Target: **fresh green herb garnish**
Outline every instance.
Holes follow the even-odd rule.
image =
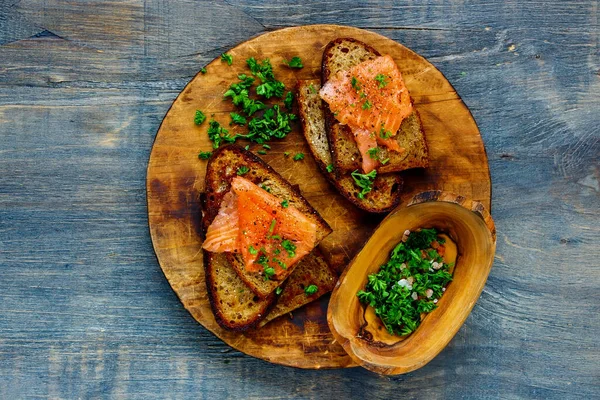
[[[303,160],[305,156],[304,153],[298,153],[293,156],[293,160],[296,161]]]
[[[281,203],[282,207],[286,208],[289,207],[289,200],[285,199],[287,200],[283,200]]]
[[[240,176],[246,174],[248,171],[249,173],[249,168],[246,166],[241,166],[237,169],[236,174]]]
[[[275,270],[274,268],[269,266],[265,266],[263,270],[264,278],[265,276],[264,280],[268,280],[272,278],[275,274]]]
[[[287,109],[291,111],[292,109],[293,104],[294,96],[292,92],[287,92],[286,96],[284,100],[284,105]]]
[[[245,125],[247,121],[243,116],[237,113],[231,111],[230,116],[232,120],[230,123],[230,126],[235,123],[236,124],[241,125]]]
[[[250,145],[247,145],[243,148],[248,151],[250,147]]]
[[[277,287],[275,291],[276,295],[280,295],[283,290],[281,287]]]
[[[286,60],[284,60],[284,63],[288,65],[291,68],[295,68],[299,69],[303,68],[303,65],[300,57],[296,56],[294,56],[289,62]]]
[[[200,69],[200,73],[205,74],[207,73],[207,71],[205,67],[204,67]]]
[[[379,155],[380,149],[377,147],[376,147],[369,149],[367,152],[370,158],[375,160],[379,159]]]
[[[212,142],[215,149],[220,146],[221,142],[232,143],[237,139],[228,135],[229,131],[221,126],[219,122],[218,122],[213,119],[209,120],[209,127],[207,133],[209,138]]]
[[[387,86],[388,82],[386,80],[386,76],[382,74],[378,74],[377,76],[376,74],[375,80],[379,83],[378,87],[381,89]]]
[[[288,257],[291,258],[295,256],[296,255],[295,251],[296,249],[296,245],[295,245],[290,241],[286,239],[281,242],[281,245],[286,252],[288,253]]]
[[[311,93],[316,94],[317,92],[317,91],[312,83],[309,86],[309,91],[310,89]]]
[[[414,331],[419,325],[421,321],[421,314],[429,312],[437,307],[437,301],[442,295],[445,286],[453,279],[449,271],[449,265],[444,263],[442,257],[431,245],[435,241],[442,243],[435,229],[423,229],[409,234],[407,240],[398,244],[391,253],[389,261],[380,268],[379,272],[369,275],[365,289],[359,291],[357,295],[360,301],[374,308],[375,314],[379,317],[390,334],[407,335]]]
[[[269,59],[264,59],[260,64],[255,58],[251,58],[246,61],[253,75],[258,77],[262,83],[256,87],[256,93],[268,99],[274,96],[279,98],[283,97],[285,87],[284,84],[276,79],[273,72],[272,66]]]
[[[201,125],[206,119],[206,117],[204,113],[200,110],[196,110],[194,118],[194,123],[197,125]]]
[[[389,139],[392,135],[393,134],[389,131],[386,131],[383,126],[382,126],[380,130],[379,136],[383,139]]]
[[[364,110],[370,110],[372,106],[371,102],[368,99],[363,103],[362,108]]]
[[[351,80],[351,86],[357,91],[358,91],[362,88],[361,87],[358,81],[355,77],[352,77]]]
[[[263,144],[262,147],[268,150],[272,149],[271,148],[271,146],[267,144]]]
[[[212,154],[212,152],[210,151],[206,152],[201,152],[198,154],[198,158],[201,159],[206,160],[210,158]]]
[[[258,186],[262,189],[268,192],[269,193],[271,193],[271,188],[263,183],[260,183]]]
[[[312,284],[308,286],[304,289],[305,294],[308,295],[312,295],[318,292],[318,288],[316,285]]]
[[[381,160],[379,161],[383,164],[381,165],[386,165],[390,160],[391,159],[387,158],[383,160]]]
[[[284,156],[287,157],[289,156],[290,152],[286,151],[285,153],[284,151]]]
[[[271,222],[269,229],[269,234],[270,236],[273,232],[277,221],[275,220],[277,219],[273,219]]]
[[[233,62],[233,57],[230,55],[226,53],[223,53],[220,58],[222,59],[220,60],[227,62],[228,65],[231,66]]]
[[[268,153],[264,150],[258,150],[257,153],[261,155],[265,155]]]
[[[373,183],[376,177],[376,170],[372,170],[369,174],[361,174],[356,170],[350,174],[354,180],[356,186],[362,189],[360,193],[356,196],[361,199],[372,190]]]
[[[327,172],[332,173],[334,170],[334,165],[332,164],[330,164],[326,166],[326,168]]]
[[[257,100],[251,99],[249,97],[249,89],[252,85],[255,79],[244,74],[238,75],[239,83],[231,84],[228,90],[223,95],[224,98],[231,97],[233,104],[241,108],[244,113],[249,116],[260,110],[262,110],[266,108],[265,104]]]
[[[255,255],[258,254],[258,250],[253,247],[251,244],[248,249],[248,250],[251,255]]]

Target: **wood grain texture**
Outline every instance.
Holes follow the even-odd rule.
[[[369,2],[215,1],[181,2],[137,1],[102,3],[112,11],[101,15],[106,24],[117,28],[98,37],[91,28],[101,26],[90,2],[8,1],[0,9],[0,246],[0,398],[373,398],[508,398],[599,398],[598,348],[600,271],[592,260],[599,259],[600,181],[600,133],[597,116],[600,103],[597,1],[492,1],[481,4],[459,1]],[[375,30],[423,55],[445,74],[474,115],[486,145],[493,184],[493,213],[498,231],[497,258],[481,297],[464,325],[444,351],[423,369],[395,378],[381,378],[359,368],[325,371],[300,370],[272,365],[233,350],[191,318],[168,285],[154,255],[148,231],[145,189],[146,167],[154,136],[171,103],[200,67],[240,41],[273,28],[316,23],[339,23]],[[119,37],[134,30],[137,19],[125,18],[133,7],[149,17],[136,42],[126,46]],[[172,7],[180,12],[179,21],[193,27],[189,33],[174,29]],[[45,32],[25,39],[32,26]],[[169,56],[166,47],[174,46],[180,56]],[[233,24],[222,18],[223,14],[236,15]]]
[[[424,170],[406,172],[402,198],[409,198],[428,189],[453,191],[481,201],[489,207],[491,186],[487,159],[478,129],[469,111],[443,75],[424,59],[400,44],[368,31],[332,25],[313,25],[274,31],[243,43],[226,52],[235,59],[232,67],[218,59],[207,65],[207,74],[198,74],[184,89],[172,105],[158,131],[148,165],[147,187],[150,230],[158,260],[168,280],[182,302],[198,322],[240,351],[279,364],[304,368],[330,368],[352,366],[352,361],[330,333],[326,317],[328,296],[293,313],[294,319],[280,318],[260,329],[241,333],[230,332],[218,326],[212,313],[207,295],[201,247],[199,198],[205,187],[206,161],[198,160],[197,152],[212,149],[207,133],[207,125],[196,127],[192,118],[197,108],[226,126],[235,107],[221,97],[238,74],[248,72],[244,61],[251,57],[261,60],[268,57],[274,66],[275,75],[291,90],[299,79],[316,79],[321,75],[320,67],[324,48],[331,40],[341,37],[356,38],[395,58],[421,118],[430,153],[430,167]],[[336,270],[342,271],[370,236],[381,217],[371,215],[356,208],[329,184],[312,158],[308,157],[301,162],[295,162],[282,153],[311,153],[297,124],[284,140],[270,142],[271,150],[262,158],[291,183],[299,186],[302,193],[334,230],[320,245],[325,257]],[[303,54],[304,68],[298,72],[282,65],[282,60]],[[262,146],[252,145],[251,151],[263,150]]]

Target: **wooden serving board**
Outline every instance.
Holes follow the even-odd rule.
[[[207,135],[208,122],[199,127],[193,123],[195,110],[200,108],[209,118],[212,114],[225,127],[229,128],[229,113],[235,109],[230,101],[224,101],[222,95],[241,73],[249,73],[244,60],[270,58],[277,78],[292,89],[298,79],[314,79],[319,77],[322,51],[330,40],[340,37],[353,37],[368,43],[384,54],[390,54],[398,64],[422,120],[430,151],[431,167],[424,171],[406,172],[403,201],[422,191],[436,189],[457,193],[481,202],[490,210],[491,186],[486,154],[477,126],[469,111],[452,86],[438,70],[425,59],[398,43],[375,33],[355,28],[330,25],[315,25],[283,29],[267,33],[243,43],[228,51],[235,58],[232,67],[217,58],[206,67],[208,73],[196,75],[176,99],[161,124],[152,149],[147,172],[147,195],[150,231],[157,258],[169,282],[185,307],[197,321],[235,349],[270,362],[302,368],[333,368],[354,366],[353,362],[331,335],[326,320],[327,296],[293,313],[293,318],[282,317],[257,330],[244,333],[229,332],[218,326],[211,311],[205,286],[200,221],[199,195],[203,192],[206,162],[198,159],[198,152],[212,150]],[[272,148],[262,158],[293,184],[298,184],[307,199],[329,223],[335,231],[319,245],[329,261],[341,271],[358,251],[383,217],[362,212],[338,194],[318,170],[297,124],[285,140],[270,142]],[[300,55],[304,64],[303,70],[293,70],[281,64],[283,60]],[[304,152],[307,156],[302,162],[283,156],[286,151],[291,153]],[[260,146],[252,143],[251,151],[261,150]]]

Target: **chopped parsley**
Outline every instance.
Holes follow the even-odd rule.
[[[268,153],[264,150],[259,150],[256,152],[260,155],[265,155]]]
[[[257,60],[252,57],[246,60],[247,64],[253,75],[258,77],[262,83],[256,87],[256,93],[259,95],[269,99],[274,96],[279,98],[283,97],[285,87],[283,83],[279,81],[275,78],[270,60],[268,58],[259,63]]]
[[[233,57],[230,55],[226,53],[223,53],[220,58],[222,59],[220,60],[227,62],[228,65],[231,66],[233,62]]]
[[[198,158],[204,160],[206,160],[210,158],[212,154],[212,152],[210,151],[206,152],[201,152],[198,154]]]
[[[296,56],[294,56],[289,62],[286,60],[284,60],[284,63],[288,65],[291,68],[295,68],[299,69],[303,68],[303,65],[300,57]]]
[[[289,200],[285,199],[287,200],[283,200],[281,203],[282,207],[286,208],[289,207]]]
[[[212,119],[209,122],[209,127],[207,133],[209,138],[212,142],[215,149],[220,146],[221,142],[232,143],[235,141],[235,137],[228,136],[229,131],[221,126],[219,122]]]
[[[241,74],[237,76],[240,82],[231,84],[228,90],[224,93],[223,97],[226,98],[231,97],[233,104],[241,108],[244,113],[249,116],[260,110],[262,110],[266,108],[265,104],[257,100],[251,99],[249,97],[249,89],[254,82],[254,78],[246,76],[245,74]]]
[[[369,193],[372,189],[373,183],[376,177],[376,170],[372,170],[369,174],[361,174],[356,170],[350,174],[354,180],[355,185],[361,189],[361,192],[356,195],[360,199],[364,199],[364,196]]]
[[[251,255],[255,255],[258,254],[258,250],[253,247],[251,244],[248,249],[248,250]]]
[[[381,160],[379,161],[383,164],[381,165],[386,165],[390,160],[391,159],[387,158],[383,160]]]
[[[245,125],[247,122],[246,118],[239,114],[234,112],[231,112],[230,115],[231,119],[230,126],[234,124],[234,123],[240,125]]]
[[[380,130],[379,136],[383,139],[389,139],[392,135],[393,134],[389,131],[386,131],[383,126],[382,126]]]
[[[327,172],[332,173],[334,170],[334,165],[332,164],[330,164],[326,166],[326,168]]]
[[[263,144],[262,147],[265,149],[270,150],[271,148],[272,147],[267,144]]]
[[[268,266],[264,266],[263,272],[264,276],[264,280],[268,280],[272,278],[275,274],[275,269],[272,267]]]
[[[352,77],[351,80],[351,86],[357,91],[358,91],[362,88],[361,87],[358,81],[355,77]]]
[[[281,245],[286,252],[288,253],[288,257],[291,258],[295,256],[296,255],[295,251],[296,249],[296,245],[295,245],[290,241],[286,239],[281,242]]]
[[[304,153],[298,153],[293,156],[293,160],[296,161],[303,160],[305,157]]]
[[[372,106],[371,102],[368,99],[363,103],[362,108],[364,110],[369,110],[373,107]]]
[[[284,105],[287,109],[291,111],[292,109],[293,104],[294,96],[292,92],[288,91],[284,100]]]
[[[271,193],[271,188],[263,183],[260,183],[258,186],[262,189],[268,192],[269,193]]]
[[[290,153],[291,152],[286,151],[285,153],[284,151],[284,157],[288,157]]]
[[[277,221],[275,220],[277,219],[273,219],[271,222],[269,229],[269,234],[270,236],[273,232]]]
[[[386,80],[386,76],[382,74],[379,74],[375,76],[375,80],[379,83],[378,85],[379,89],[381,89],[385,87],[388,83]]]
[[[438,299],[442,296],[445,286],[452,281],[452,276],[449,271],[450,265],[445,263],[439,252],[440,245],[444,243],[435,229],[422,229],[411,233],[393,249],[387,262],[383,264],[378,272],[369,275],[365,288],[357,293],[360,302],[374,308],[375,312],[389,333],[403,336],[412,333],[419,325],[421,321],[421,314],[430,312],[436,308]]]
[[[201,125],[206,119],[206,117],[204,113],[200,110],[196,110],[194,118],[194,123],[197,125]]]
[[[279,286],[280,287],[277,287],[275,291],[276,295],[280,295],[282,293],[283,289]]]
[[[249,168],[246,166],[241,166],[237,169],[236,174],[240,176],[246,174],[248,171],[249,173]]]
[[[311,93],[316,94],[317,92],[317,91],[312,83],[309,86],[309,91],[310,89]]]
[[[243,148],[248,151],[250,147],[250,145],[247,145]]]
[[[368,154],[371,159],[377,160],[379,159],[379,155],[380,149],[377,147],[372,147],[374,148],[370,148],[367,152]]]
[[[207,73],[207,69],[204,67],[200,69],[200,73],[205,74]]]
[[[304,288],[304,290],[305,294],[309,296],[314,294],[317,293],[318,289],[317,285],[312,284]]]

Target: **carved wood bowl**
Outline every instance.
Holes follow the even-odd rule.
[[[492,266],[496,245],[496,236],[494,222],[482,204],[451,193],[439,191],[430,191],[418,194],[407,203],[392,211],[381,223],[341,276],[332,294],[327,315],[329,326],[336,339],[356,363],[372,371],[387,375],[407,373],[423,366],[435,357],[450,341],[465,321],[482,291]],[[452,281],[438,303],[438,307],[424,317],[419,327],[411,334],[403,338],[391,336],[386,332],[377,337],[378,329],[371,329],[365,336],[365,326],[375,323],[367,317],[366,306],[360,303],[356,295],[358,291],[364,288],[369,274],[374,273],[389,259],[390,251],[401,241],[404,231],[433,227],[446,234],[456,243],[458,253]]]

